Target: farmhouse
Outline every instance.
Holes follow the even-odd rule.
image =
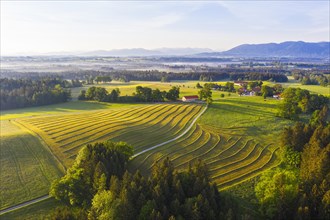
[[[182,99],[183,102],[194,102],[199,100],[199,97],[196,95],[192,96],[183,96]]]

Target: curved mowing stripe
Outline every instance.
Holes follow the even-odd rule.
[[[105,139],[109,139],[109,135],[107,134],[103,135],[100,137],[99,135],[97,138],[92,138],[94,139],[90,140],[91,137],[89,137],[89,139],[88,143],[90,143],[96,141],[96,140],[101,141],[106,137],[108,137]],[[73,147],[66,150],[65,153],[74,152],[76,153],[78,148],[82,146],[83,145],[88,144],[85,142],[83,143],[82,143],[79,145]],[[70,157],[72,158],[76,155],[72,155]],[[136,125],[139,126],[140,128],[140,125]],[[104,137],[103,139],[101,138]],[[185,104],[184,106],[186,106]],[[93,136],[95,137],[95,135]],[[182,108],[182,105],[181,106]]]
[[[271,168],[279,165],[280,162],[279,162],[275,164],[274,163],[276,160],[276,151],[280,149],[278,147],[272,154],[270,158],[268,159],[266,163],[263,164],[257,168],[247,172],[242,175],[232,179],[230,179],[224,182],[217,184],[218,187],[222,187],[224,189],[242,182],[260,174],[262,171],[268,168]],[[271,165],[274,164],[273,166]]]
[[[229,150],[233,149],[239,142],[241,142],[242,137],[239,137],[234,143],[230,145],[226,148],[221,151],[215,155],[213,155],[213,156],[206,159],[205,161],[207,164],[207,161],[212,161],[217,160],[215,161],[219,160],[220,156],[221,156]],[[228,143],[234,139],[232,138],[231,138],[226,142]]]
[[[210,177],[215,179],[221,177],[221,176],[225,176],[224,178],[220,178],[221,180],[224,179],[228,178],[230,176],[234,176],[245,170],[245,168],[253,167],[253,164],[257,164],[262,162],[264,160],[261,160],[267,157],[266,155],[262,156],[262,154],[270,154],[270,158],[274,152],[272,152],[264,148],[259,154],[256,158],[251,158],[253,159],[252,161],[248,161],[248,163],[243,166],[240,163],[240,166],[236,168],[230,170],[217,175]]]
[[[187,161],[182,162],[184,163],[179,164],[176,166],[174,167],[179,167],[184,165],[187,164],[191,163],[192,161],[196,159],[201,158],[209,153],[217,147],[221,140],[220,136],[216,135],[215,137],[219,137],[216,139],[218,139],[208,150],[203,153],[196,156],[195,156]]]
[[[252,155],[254,155],[259,148],[257,148],[258,144],[253,145],[251,150],[246,152],[248,153],[240,153],[240,154],[237,159],[234,154],[234,156],[219,160],[217,163],[216,162],[212,162],[208,164],[208,167],[211,163],[216,163],[216,166],[217,167],[209,168],[210,173],[211,172],[216,171],[224,168],[237,163],[245,160]]]
[[[182,148],[178,148],[177,150],[172,151],[169,153],[159,156],[154,162],[154,163],[150,164],[152,165],[147,168],[149,170],[153,167],[155,163],[159,163],[158,162],[166,157],[170,157],[169,156],[178,152],[184,150],[197,142],[199,142],[203,136],[205,132],[205,131],[200,128],[200,126],[198,126],[198,132],[201,134],[198,134],[197,138],[192,140],[192,142],[185,146],[182,146]],[[175,146],[174,144],[173,146]]]
[[[180,158],[184,157],[191,154],[196,151],[197,151],[202,148],[204,147],[204,145],[208,144],[208,143],[211,139],[211,134],[207,132],[205,132],[205,136],[204,137],[207,135],[206,139],[203,139],[203,142],[197,147],[196,147],[192,150],[186,153],[186,152],[182,154],[177,156],[178,157],[171,158],[172,163],[173,162],[179,159]]]
[[[135,157],[139,155],[149,151],[153,149],[155,149],[159,147],[172,142],[179,139],[180,138],[184,135],[192,128],[194,124],[201,115],[207,110],[207,105],[196,117],[192,122],[188,128],[181,134],[175,138],[172,139],[162,143],[154,146],[145,150],[142,151],[134,155],[133,157]]]
[[[130,112],[128,113],[124,112],[122,117],[117,116],[105,117],[95,119],[95,118],[79,118],[75,119],[76,123],[69,122],[64,124],[63,122],[56,126],[56,129],[45,129],[45,132],[47,132],[51,135],[56,134],[58,134],[58,136],[62,135],[66,133],[65,130],[63,132],[63,127],[65,127],[69,130],[73,130],[73,131],[78,127],[79,129],[88,128],[90,124],[91,123],[104,120],[108,120],[110,121],[115,119],[116,120],[122,120],[120,121],[136,118],[144,113],[143,110],[141,110],[135,109],[134,112]],[[164,107],[160,105],[156,105],[158,106],[153,106],[147,109],[151,108],[150,112],[156,111],[158,109]],[[82,119],[84,121],[86,122],[82,122]],[[54,132],[49,132],[51,130]],[[134,114],[138,114],[139,115],[134,115]],[[88,126],[83,126],[83,125],[87,125]]]
[[[101,110],[105,112],[106,113],[101,115],[96,116],[95,117],[94,112],[90,112],[86,113],[86,112],[79,114],[79,113],[62,116],[61,115],[59,119],[58,116],[50,116],[38,119],[47,119],[44,124],[45,125],[39,126],[42,128],[40,129],[54,128],[54,127],[58,128],[58,124],[62,125],[65,124],[75,124],[71,122],[80,121],[81,121],[81,118],[93,120],[101,118],[107,115],[113,115],[117,117],[123,117],[121,116],[129,113],[132,114],[137,111],[145,110],[156,107],[153,105],[148,105],[148,106],[131,109],[124,110],[121,111],[117,110],[118,111],[111,110]],[[48,123],[49,119],[50,120],[52,121]]]
[[[81,127],[79,127],[73,131],[67,130],[63,130],[68,132],[64,135],[60,138],[55,141],[58,143],[64,142],[63,141],[71,139],[73,137],[75,137],[74,134],[77,133],[77,135],[81,136],[85,134],[91,133],[93,134],[97,130],[103,130],[112,129],[118,126],[121,126],[126,125],[126,126],[137,123],[148,117],[141,118],[143,117],[135,119],[134,119],[126,121],[127,120],[119,120],[113,121],[106,119],[103,120],[95,123],[94,121],[88,122],[90,126],[79,128]],[[151,112],[150,117],[155,114],[159,113],[163,113],[163,111],[165,111],[167,107],[165,108],[154,108]],[[137,115],[137,118],[138,117],[144,114],[142,112],[141,114]]]
[[[171,110],[171,112],[166,112],[170,114],[168,114],[163,117],[162,118],[159,114],[156,119],[160,119],[156,121],[156,120],[153,119],[148,121],[154,122],[152,123],[154,124],[148,123],[149,126],[144,126],[142,127],[140,123],[137,128],[133,128],[129,130],[112,137],[111,139],[125,140],[126,142],[130,142],[130,140],[138,138],[140,140],[142,136],[140,134],[147,135],[149,131],[150,134],[150,129],[151,129],[155,126],[162,124],[168,120],[166,119],[173,120],[176,116],[186,114],[186,111],[189,107],[183,105],[179,106],[175,109]],[[158,129],[153,129],[151,134],[156,134]],[[134,142],[136,143],[130,143],[135,145],[135,151],[136,149],[136,144],[138,143]],[[168,122],[164,125],[160,127],[162,127],[167,126]],[[147,130],[146,133],[142,131]],[[124,138],[121,137],[124,136]]]
[[[242,151],[246,150],[246,147],[250,145],[248,144],[253,140],[251,139],[249,140],[247,140],[244,145],[240,146],[236,149],[235,147],[235,149],[232,153],[224,157],[220,157],[219,155],[219,159],[215,161],[214,160],[210,162],[206,163],[209,165],[216,163],[220,161],[225,161],[229,159],[235,158],[236,155],[241,154],[242,154]],[[253,148],[252,149],[253,151]]]
[[[170,143],[169,146],[164,149],[164,147],[161,148],[163,149],[156,151],[154,151],[148,154],[142,161],[139,161],[137,160],[141,158],[141,155],[138,156],[132,159],[131,162],[140,163],[137,165],[137,169],[139,169],[150,157],[155,155],[155,153],[159,153],[169,149],[175,146],[179,145],[183,142],[192,138],[192,135],[196,132],[197,126],[194,126],[193,130],[191,130],[187,136],[183,138],[181,138],[178,142],[174,143]]]
[[[137,146],[136,149],[146,148],[144,147],[147,146],[153,145],[160,142],[160,140],[164,140],[164,133],[167,134],[171,134],[166,136],[166,140],[177,135],[183,130],[184,130],[191,119],[198,113],[200,109],[196,109],[195,107],[188,110],[190,111],[185,111],[184,115],[180,114],[177,115],[172,118],[166,125],[161,127],[158,129],[152,131],[153,136],[152,140],[143,139],[134,144]],[[146,141],[148,145],[143,145]],[[174,125],[172,124],[175,123]],[[156,134],[158,135],[153,135]],[[154,140],[156,141],[151,141]]]
[[[160,151],[153,150],[151,154],[149,155],[153,155],[157,156],[160,152],[168,153],[169,149],[170,153],[165,155],[166,154],[157,157],[154,161],[158,161],[157,162],[160,160],[164,157],[174,153],[183,149],[178,147],[183,143],[187,141],[190,141],[192,144],[202,136],[203,132],[200,128],[200,126],[196,125],[194,128],[193,132],[186,138],[181,139],[180,142],[172,142],[166,145],[162,146]],[[172,150],[170,150],[171,149],[173,148],[176,147],[176,149]],[[132,159],[133,161],[136,157]],[[137,156],[138,157],[142,155]],[[185,146],[184,144],[183,147]],[[147,157],[146,159],[148,159]]]

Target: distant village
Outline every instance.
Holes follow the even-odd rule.
[[[205,83],[204,86],[209,88],[215,91],[224,91],[233,93],[237,93],[240,96],[262,96],[265,98],[270,97],[276,99],[281,99],[281,94],[284,90],[281,84],[275,84],[275,85],[271,87],[272,86],[263,85],[263,81],[235,81],[233,82],[228,82],[224,85],[220,85],[216,83]],[[197,102],[201,101],[198,95],[190,95],[188,96],[183,96],[182,99],[183,102]],[[201,83],[196,83],[196,87],[200,89],[203,88],[200,84]]]

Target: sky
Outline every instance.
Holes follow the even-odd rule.
[[[227,50],[238,45],[247,43],[251,44],[273,42],[278,43],[286,41],[302,41],[311,42],[330,41],[330,20],[330,0],[320,1],[173,1],[27,1],[15,1],[1,0],[1,55],[10,55],[43,53],[52,52],[106,50],[128,48],[142,48],[151,49],[167,47],[181,47],[208,48],[218,51]]]

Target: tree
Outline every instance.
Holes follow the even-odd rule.
[[[136,96],[142,100],[146,102],[148,102],[152,101],[152,89],[147,87],[137,86],[136,89]]]
[[[129,158],[133,155],[133,148],[129,145],[123,142],[114,143],[114,142],[107,141],[102,143],[89,144],[82,148],[79,152],[72,167],[67,171],[66,175],[59,180],[53,181],[50,192],[55,198],[73,206],[85,207],[89,206],[94,195],[99,191],[106,188],[106,184],[112,175],[122,176],[126,169]]]
[[[212,99],[212,92],[210,88],[205,86],[203,87],[205,88],[200,89],[198,93],[199,94],[199,98],[202,100],[207,100],[205,101],[209,104],[211,104],[213,100]]]
[[[78,96],[78,100],[86,100],[86,90],[81,90],[79,95]]]
[[[329,112],[327,104],[326,106],[325,104],[321,110],[317,110],[313,112],[312,117],[311,117],[309,122],[313,127],[317,127],[317,126],[321,125],[325,126],[328,122],[328,112]]]
[[[167,92],[166,97],[168,100],[175,101],[179,98],[180,90],[180,88],[175,86],[171,86],[173,87]]]
[[[104,191],[101,191],[95,195],[92,201],[92,204],[88,218],[92,220],[96,219],[101,220],[107,220],[116,219],[115,216],[116,216],[118,211],[117,210],[120,203],[120,200],[115,198],[112,194],[111,191],[106,190],[102,190]]]
[[[196,84],[196,88],[200,89],[203,88],[200,84],[199,82]]]
[[[230,82],[226,82],[225,86],[226,90],[226,91],[230,92],[234,92],[235,91],[234,84],[235,83]]]
[[[95,93],[96,87],[93,86],[89,88],[88,89],[86,92],[85,96],[87,100],[93,100],[95,96]]]
[[[158,89],[154,89],[156,90],[152,90],[152,100],[155,102],[162,102],[164,101],[164,97],[163,94],[165,94]]]
[[[167,76],[163,76],[161,77],[161,81],[162,83],[166,82],[170,82],[170,81]]]
[[[269,97],[273,96],[273,88],[269,87],[270,86],[263,85],[261,88],[261,94],[262,92],[264,99],[265,97]]]
[[[108,96],[108,100],[111,102],[117,102],[120,94],[120,91],[117,87],[115,90],[114,88]]]
[[[255,192],[258,199],[261,205],[261,211],[266,217],[271,218],[285,219],[286,218],[292,219],[294,213],[292,209],[294,205],[295,200],[298,194],[298,181],[297,172],[292,170],[292,171],[288,170],[277,169],[265,172],[261,177],[259,181],[255,187]]]
[[[94,91],[94,95],[93,100],[95,100],[101,102],[107,101],[108,93],[106,89],[102,87],[96,87]]]

